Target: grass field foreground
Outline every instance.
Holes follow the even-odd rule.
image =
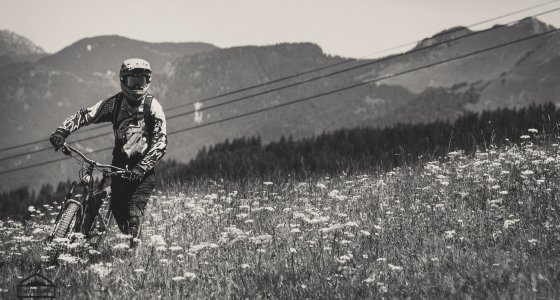
[[[278,298],[283,299],[324,298],[535,298],[558,299],[560,295],[560,219],[559,181],[560,150],[557,144],[539,146],[532,144],[528,135],[524,145],[481,152],[468,157],[459,152],[452,152],[445,158],[419,165],[399,168],[380,174],[346,175],[303,182],[282,178],[260,181],[248,179],[248,183],[202,182],[157,192],[150,201],[143,228],[142,245],[137,251],[130,251],[123,236],[116,233],[115,227],[99,249],[86,249],[79,243],[69,244],[70,252],[60,257],[58,266],[43,266],[42,273],[56,282],[60,298],[183,298]],[[14,298],[17,282],[40,267],[45,253],[41,241],[48,233],[57,212],[56,205],[30,208],[31,220],[25,223],[0,221],[0,298]]]

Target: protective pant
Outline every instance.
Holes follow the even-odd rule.
[[[155,175],[152,169],[144,177],[140,183],[132,183],[119,177],[113,176],[111,182],[111,209],[119,228],[122,233],[131,235],[133,238],[137,238],[140,233],[141,218],[143,214],[150,196],[155,186]]]

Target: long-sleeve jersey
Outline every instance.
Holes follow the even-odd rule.
[[[73,132],[84,126],[91,124],[106,122],[112,122],[113,126],[115,138],[115,148],[112,155],[118,155],[123,152],[123,144],[118,135],[130,128],[137,127],[138,123],[135,123],[135,116],[142,115],[144,106],[144,98],[139,105],[130,105],[122,93],[119,93],[115,95],[100,101],[88,108],[79,111],[65,120],[60,128]],[[167,144],[166,123],[163,108],[157,100],[153,98],[150,109],[149,117],[152,117],[151,122],[145,122],[142,127],[146,134],[147,140],[147,146],[140,160],[136,165],[147,171],[151,170],[164,155],[166,151]],[[115,111],[118,97],[121,97],[120,110],[115,118]],[[152,128],[148,129],[146,124],[152,124]]]

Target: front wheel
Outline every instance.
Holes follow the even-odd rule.
[[[60,242],[55,239],[60,238],[68,238],[76,222],[77,214],[80,208],[78,204],[74,202],[70,202],[64,209],[59,219],[51,236],[50,247],[49,254],[48,255],[51,262],[55,261],[63,247]]]

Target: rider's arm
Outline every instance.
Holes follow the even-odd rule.
[[[153,99],[151,107],[151,114],[154,119],[154,126],[153,131],[151,135],[152,137],[150,147],[147,152],[143,159],[136,165],[140,167],[146,172],[153,168],[156,164],[164,155],[166,151],[167,142],[166,123],[165,117],[162,106],[160,104],[156,99]]]
[[[116,96],[112,96],[106,99],[105,99],[98,102],[94,105],[88,108],[80,110],[76,113],[67,118],[59,128],[65,129],[69,133],[73,132],[82,127],[91,124],[105,122],[111,122],[113,118],[113,108]]]

